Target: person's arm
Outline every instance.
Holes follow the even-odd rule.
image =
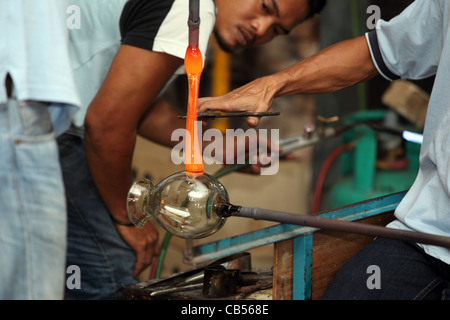
[[[139,123],[138,130],[139,135],[147,139],[167,147],[174,147],[179,141],[172,141],[171,138],[173,132],[178,129],[182,129],[186,128],[186,120],[178,118],[182,115],[163,98],[159,98],[148,111],[144,114]]]
[[[120,221],[129,221],[126,210],[126,200],[128,191],[131,185],[131,166],[139,122],[162,88],[178,67],[183,64],[183,60],[167,54],[150,51],[122,44],[111,66],[104,83],[88,108],[85,121],[85,141],[86,155],[93,180],[105,204],[113,218]],[[144,268],[150,264],[157,242],[157,232],[152,224],[146,224],[143,231],[133,227],[117,226],[119,232],[124,239],[137,253],[135,276]]]
[[[208,110],[219,110],[228,112],[239,111],[264,112],[269,110],[275,98],[299,93],[306,94],[317,94],[334,92],[374,77],[378,72],[372,60],[366,38],[362,36],[354,39],[343,41],[323,50],[315,55],[299,62],[279,72],[255,80],[220,97],[199,98],[199,113]],[[259,118],[249,117],[247,122],[251,126],[256,126],[259,122]]]

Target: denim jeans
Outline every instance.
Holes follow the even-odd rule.
[[[338,272],[322,298],[324,300],[445,300],[450,299],[450,266],[428,255],[418,245],[399,241],[381,238],[377,238],[357,254]],[[375,285],[378,280],[378,286]]]
[[[21,102],[10,98],[7,103],[0,105],[0,299],[63,299],[66,270],[65,266],[66,250],[66,206],[61,172],[55,135],[47,104],[29,101]]]
[[[58,142],[66,192],[68,215],[68,243],[67,266],[78,266],[80,273],[80,288],[72,287],[66,287],[66,299],[121,299],[123,287],[138,282],[132,277],[136,261],[135,252],[121,238],[91,178],[88,167],[82,138],[77,136],[65,133],[58,138]],[[68,279],[72,274],[67,274]]]

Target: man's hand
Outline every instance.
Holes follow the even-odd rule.
[[[212,97],[200,98],[198,104],[199,105],[198,112],[205,112],[209,110],[218,110],[226,112],[236,112],[240,111],[253,112],[267,112],[270,108],[273,102],[277,89],[273,82],[270,81],[270,77],[263,77],[255,80],[222,96],[216,97]],[[248,125],[255,128],[259,123],[260,118],[254,117],[248,117],[247,120]]]
[[[158,240],[159,236],[158,231],[152,223],[146,223],[142,230],[135,227],[117,225],[117,230],[124,240],[136,253],[136,264],[133,276],[137,279],[142,271],[146,268],[151,265],[154,258],[159,255],[160,247],[159,249]]]

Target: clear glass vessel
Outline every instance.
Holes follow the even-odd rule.
[[[183,238],[202,238],[214,233],[222,227],[226,219],[217,215],[216,211],[217,203],[229,203],[229,197],[225,188],[217,179],[205,173],[195,177],[191,177],[184,172],[180,172],[166,178],[155,186],[147,178],[135,182],[129,191],[127,202],[127,209],[129,218],[138,228],[142,228],[149,219],[153,218],[167,231],[173,235]]]

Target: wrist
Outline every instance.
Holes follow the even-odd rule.
[[[110,215],[113,222],[118,225],[131,227],[132,226],[136,226],[133,223],[128,220],[128,221],[119,220],[115,218],[111,215]]]
[[[273,98],[279,97],[290,94],[288,90],[289,90],[290,77],[289,73],[288,73],[283,70],[270,76],[272,79],[271,78],[271,83],[273,83],[273,88],[271,89],[273,93]]]

